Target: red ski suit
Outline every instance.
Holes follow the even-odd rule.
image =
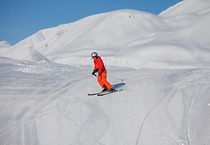
[[[109,89],[113,88],[110,83],[106,80],[107,72],[105,68],[104,64],[100,56],[94,60],[94,64],[95,66],[94,70],[97,70],[98,68],[98,82],[103,89],[104,87],[104,85]]]

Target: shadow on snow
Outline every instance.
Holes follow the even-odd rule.
[[[125,85],[125,83],[117,83],[119,84],[114,84],[113,87],[115,89],[117,89]]]

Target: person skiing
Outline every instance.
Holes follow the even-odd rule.
[[[107,80],[106,78],[107,76],[107,72],[105,68],[104,64],[101,58],[98,54],[97,52],[93,52],[91,55],[91,56],[94,61],[94,66],[95,66],[93,71],[92,74],[93,75],[97,76],[94,74],[98,72],[98,83],[99,83],[103,90],[101,91],[103,92],[107,91],[112,92],[116,91],[112,86]]]

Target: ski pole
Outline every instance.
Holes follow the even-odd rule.
[[[118,80],[122,81],[124,80],[110,75],[106,75],[113,78],[114,78]],[[98,75],[94,74],[95,77],[98,77],[96,76]]]
[[[121,81],[123,81],[123,79],[119,78],[109,75],[107,75],[107,76],[117,79]]]

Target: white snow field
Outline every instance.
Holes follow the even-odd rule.
[[[185,0],[157,15],[134,10],[121,10],[90,16],[75,22],[47,29],[42,30],[12,46],[4,41],[0,43],[0,145],[210,145],[210,139],[210,23],[210,0]],[[96,50],[103,59],[108,72],[108,80],[115,88],[122,91],[103,96],[89,96],[86,94],[102,91],[95,76],[91,75],[93,68],[93,63],[89,55]]]
[[[5,58],[0,58],[0,88],[1,100],[0,105],[1,109],[0,116],[0,144],[5,145],[107,145],[170,145],[174,144],[181,145],[210,145],[210,69],[205,69],[201,70],[195,69],[170,70],[146,69],[139,70],[122,68],[108,68],[108,72],[113,76],[107,77],[116,89],[123,90],[122,92],[118,92],[101,97],[97,96],[89,96],[86,94],[100,91],[100,87],[96,82],[96,78],[91,75],[92,67],[84,66],[77,67],[47,63],[24,62]],[[123,82],[112,77],[123,78]]]

